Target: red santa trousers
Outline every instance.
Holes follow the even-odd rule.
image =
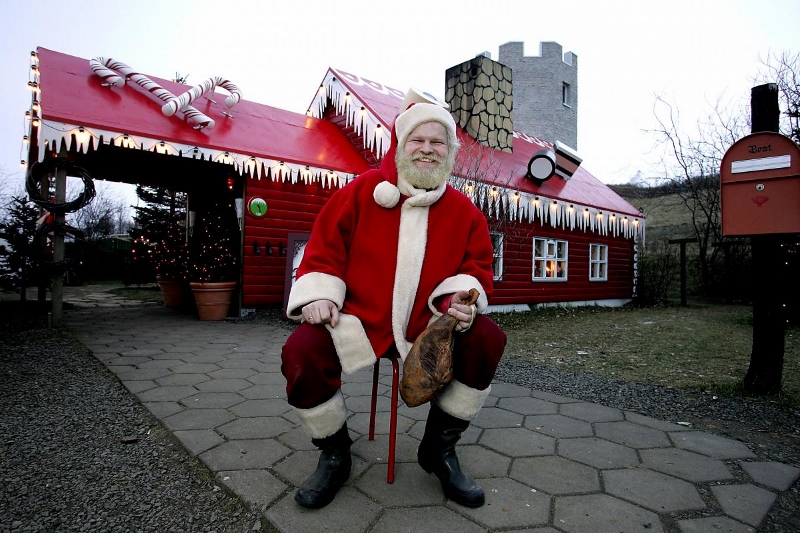
[[[331,399],[341,387],[341,377],[342,371],[331,336],[325,327],[302,322],[288,338],[282,349],[282,372],[287,381],[286,389],[289,405],[299,409],[311,409]],[[482,391],[491,384],[506,344],[506,335],[494,321],[483,315],[477,315],[470,330],[455,333],[453,360],[454,379],[471,388]]]

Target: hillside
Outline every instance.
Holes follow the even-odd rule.
[[[654,243],[664,239],[673,239],[688,238],[694,236],[694,230],[691,223],[691,213],[677,193],[666,192],[662,189],[652,188],[645,188],[628,185],[609,185],[609,187],[635,207],[641,209],[646,217],[646,243]]]

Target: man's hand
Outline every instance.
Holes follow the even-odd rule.
[[[455,293],[451,296],[449,309],[447,311],[448,314],[458,319],[458,322],[455,329],[458,332],[464,332],[470,328],[474,320],[477,313],[477,307],[474,305],[467,305],[465,302],[469,301],[470,296],[469,291],[463,290]]]
[[[338,322],[339,314],[338,308],[332,301],[326,300],[317,300],[303,307],[302,310],[303,319],[310,324],[330,324],[331,328],[334,328]]]

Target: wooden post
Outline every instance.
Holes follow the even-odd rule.
[[[687,260],[686,247],[687,243],[698,243],[698,238],[686,238],[684,239],[673,239],[668,241],[669,244],[680,244],[680,289],[681,307],[687,307]]]
[[[782,270],[780,263],[780,237],[775,235],[754,235],[751,239],[754,290],[753,303],[753,340],[750,364],[744,379],[744,392],[761,395],[774,395],[779,393],[781,389],[783,363],[785,346],[785,329],[779,296],[782,283],[779,274]],[[764,131],[778,132],[780,114],[778,100],[778,89],[776,84],[766,84],[751,89],[751,111],[752,133]]]
[[[52,293],[50,327],[61,327],[63,323],[63,273],[60,268],[63,263],[65,254],[64,237],[63,229],[65,222],[65,214],[57,211],[54,215],[53,250],[53,262],[55,266],[51,286]],[[55,202],[58,204],[64,204],[66,200],[66,183],[67,179],[66,170],[56,166],[55,195]]]

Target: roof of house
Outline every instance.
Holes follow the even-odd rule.
[[[95,138],[104,137],[104,142],[130,143],[139,148],[179,152],[185,156],[219,160],[226,157],[242,169],[252,160],[269,165],[277,161],[303,168],[307,166],[326,172],[330,170],[345,175],[353,175],[367,170],[370,166],[339,128],[327,121],[241,99],[231,110],[224,105],[226,95],[218,92],[211,99],[199,98],[191,103],[199,111],[215,121],[215,126],[195,129],[179,116],[166,116],[161,109],[164,102],[130,79],[122,86],[104,86],[103,79],[94,74],[89,61],[40,47],[37,51],[41,108],[41,117],[45,123],[39,139],[73,142],[81,144],[80,128]],[[177,96],[189,90],[189,86],[150,76],[151,82]]]
[[[142,74],[111,58],[84,59],[38,47],[36,55],[42,124],[37,135],[40,161],[47,146],[63,146],[83,152],[92,144],[104,143],[232,164],[242,173],[246,170],[259,177],[270,170],[288,169],[293,179],[321,179],[327,183],[341,185],[369,168],[362,149],[370,150],[382,158],[389,146],[392,125],[406,93],[331,67],[327,72],[305,115],[241,99],[241,92],[231,82],[217,78],[194,87]],[[464,191],[497,212],[532,221],[538,218],[554,226],[579,227],[628,235],[643,233],[644,217],[632,206],[580,165],[569,180],[557,175],[539,185],[525,177],[531,157],[544,148],[554,149],[552,144],[519,131],[514,131],[513,154],[488,148],[474,141],[461,127],[458,132],[462,145],[459,164],[463,168],[478,164],[482,186]],[[356,147],[339,125],[322,117],[331,103],[360,137],[365,146]],[[168,117],[165,104],[175,98],[189,98],[191,107]],[[217,87],[228,89],[229,95],[216,91]]]

